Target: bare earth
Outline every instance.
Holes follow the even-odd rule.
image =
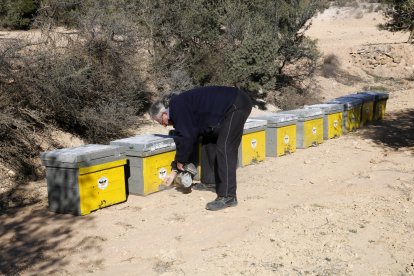
[[[32,195],[41,198],[40,203],[10,211],[0,216],[0,273],[11,274],[19,270],[21,275],[81,275],[88,274],[111,275],[379,275],[414,275],[414,83],[413,46],[403,44],[409,34],[395,34],[377,30],[376,26],[382,19],[378,13],[364,13],[362,19],[352,10],[330,9],[316,18],[308,34],[317,39],[323,55],[336,54],[341,64],[336,79],[319,77],[322,97],[328,99],[367,87],[387,86],[390,90],[386,120],[337,139],[330,140],[317,147],[298,151],[294,154],[279,158],[269,158],[264,162],[238,170],[238,206],[217,212],[209,212],[204,209],[205,204],[215,198],[215,193],[207,191],[195,191],[185,194],[173,189],[143,197],[129,196],[127,202],[99,210],[85,217],[55,214],[47,210],[46,181],[32,183],[26,188],[32,191]],[[139,133],[167,133],[165,129],[148,123]],[[70,145],[82,142],[70,139]],[[65,138],[64,134],[56,133],[57,137]]]

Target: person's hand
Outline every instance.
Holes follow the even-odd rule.
[[[162,185],[166,186],[170,186],[173,182],[177,174],[177,171],[174,170],[164,178]]]
[[[179,162],[177,162],[177,169],[181,171],[184,171],[184,164],[183,164]]]

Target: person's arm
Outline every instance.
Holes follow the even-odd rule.
[[[192,114],[191,108],[187,105],[181,103],[173,107],[175,108],[170,108],[170,118],[172,119],[174,127],[174,139],[176,146],[176,152],[175,161],[180,164],[178,169],[182,169],[182,165],[190,162],[190,159],[194,149],[194,144],[198,141],[199,132],[198,127],[194,125],[194,118],[195,114]]]

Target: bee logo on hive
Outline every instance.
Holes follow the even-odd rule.
[[[101,177],[100,179],[99,177],[98,184],[98,188],[102,190],[105,190],[107,187],[109,183],[108,178],[106,177]]]

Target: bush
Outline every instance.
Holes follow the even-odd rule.
[[[22,30],[29,29],[31,25],[34,20],[36,13],[40,5],[38,0],[3,0],[0,4],[0,19],[1,17],[0,24],[3,28],[18,29]]]
[[[80,41],[72,42],[71,48],[62,52],[44,44],[41,49],[37,49],[35,55],[25,57],[21,64],[17,65],[18,71],[13,71],[12,79],[16,81],[6,86],[7,88],[22,108],[27,108],[40,112],[47,121],[55,123],[59,127],[69,132],[78,134],[89,142],[98,143],[106,143],[111,139],[126,135],[128,128],[136,124],[138,114],[142,113],[149,101],[139,74],[129,62],[118,57],[117,49],[103,41],[92,40],[85,43]]]
[[[414,43],[414,0],[385,0],[384,2],[388,4],[387,8],[385,9],[384,13],[387,19],[387,23],[380,25],[381,28],[394,32],[401,31],[408,32],[410,33],[407,43]]]
[[[78,27],[79,19],[80,15],[85,8],[85,3],[90,2],[87,0],[83,1],[75,0],[42,0],[41,4],[40,20],[44,20],[51,21],[55,24],[67,27]]]
[[[315,95],[309,91],[298,90],[293,87],[284,87],[276,94],[268,94],[266,101],[271,102],[275,104],[283,110],[290,110],[298,108],[308,104],[315,104],[320,102],[319,98]]]
[[[158,1],[149,1],[141,0],[146,12],[141,13],[152,39],[154,52],[153,61],[153,73],[158,80],[165,80],[158,83],[160,90],[166,90],[170,87],[177,87],[170,72],[182,72],[190,78],[193,86],[202,86],[214,84],[239,86],[256,92],[262,89],[272,94],[278,89],[285,86],[295,86],[298,90],[306,79],[310,78],[314,72],[319,54],[316,48],[315,42],[305,37],[304,32],[309,26],[309,19],[325,6],[323,1],[273,1],[269,0],[257,1],[235,1],[229,0],[216,2],[203,0],[191,1],[170,1],[162,4]]]
[[[321,68],[322,76],[328,78],[333,78],[336,76],[337,76],[340,66],[340,62],[337,56],[333,54],[329,54],[331,55],[328,55],[323,58],[323,62]]]
[[[140,68],[136,61],[138,42],[132,28],[113,17],[107,17],[107,10],[103,9],[96,13],[85,12],[78,23],[80,27],[75,34],[44,33],[40,41],[25,41],[13,40],[8,43],[2,42],[0,49],[0,84],[1,94],[0,143],[2,147],[0,159],[14,169],[18,175],[33,176],[37,157],[42,149],[37,137],[40,133],[47,140],[47,125],[51,124],[65,131],[81,136],[87,143],[106,143],[113,139],[131,135],[130,130],[139,124],[139,116],[145,112],[150,100],[150,96],[142,79]],[[52,146],[59,147],[52,140]]]

